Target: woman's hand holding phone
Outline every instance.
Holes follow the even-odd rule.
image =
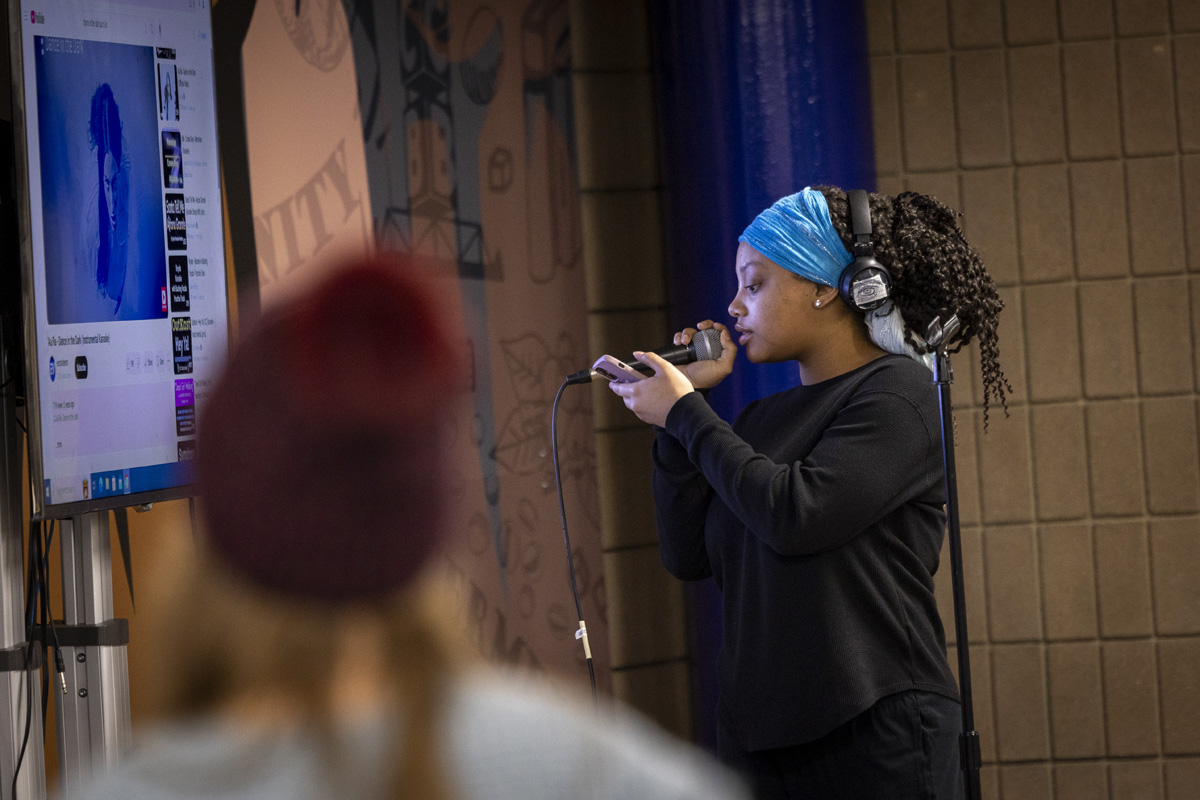
[[[636,370],[624,362],[605,353],[593,364],[592,369],[611,382],[626,383],[644,380],[647,376]]]

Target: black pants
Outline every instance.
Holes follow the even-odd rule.
[[[718,751],[722,760],[748,778],[757,798],[873,800],[958,800],[963,797],[963,778],[959,761],[959,738],[962,728],[959,702],[941,695],[922,691],[906,691],[885,697],[866,711],[817,740],[786,748],[753,752],[743,750],[736,739],[727,709],[722,705],[718,710]]]

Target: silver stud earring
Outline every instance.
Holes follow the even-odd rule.
[[[814,303],[814,307],[819,307],[821,306],[821,302],[822,301],[818,300]]]

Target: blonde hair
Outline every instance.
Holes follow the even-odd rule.
[[[238,578],[201,546],[199,554],[179,560],[163,579],[171,581],[170,601],[151,623],[159,681],[148,688],[148,710],[152,716],[167,719],[226,711],[241,698],[271,698],[283,713],[281,720],[270,714],[266,724],[310,726],[324,743],[326,756],[337,758],[332,726],[340,710],[336,704],[337,676],[348,629],[370,629],[380,665],[379,695],[405,721],[400,753],[392,779],[390,795],[448,800],[452,796],[437,733],[442,703],[451,678],[469,656],[452,633],[461,627],[443,586],[431,575],[376,603],[347,606],[316,602],[266,592]]]

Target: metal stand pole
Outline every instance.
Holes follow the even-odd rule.
[[[67,692],[56,705],[61,792],[70,797],[94,775],[112,766],[131,741],[127,661],[128,621],[113,619],[110,537],[107,512],[95,512],[60,520],[65,624],[57,629],[66,664]]]
[[[951,566],[955,628],[959,669],[959,681],[963,731],[960,738],[961,769],[964,773],[965,795],[968,800],[981,800],[981,787],[979,773],[982,760],[978,735],[974,726],[965,594],[964,589],[954,447],[954,432],[950,388],[953,378],[949,356],[946,349],[960,325],[956,316],[952,316],[943,326],[938,318],[929,327],[925,341],[937,348],[934,372],[934,381],[938,388],[942,435],[948,536]]]
[[[24,599],[25,575],[21,493],[23,440],[17,424],[15,396],[17,387],[11,383],[0,391],[0,713],[6,716],[0,724],[0,799],[12,800],[13,779],[22,746],[16,792],[19,800],[43,800],[46,796],[44,745],[39,687],[42,649],[39,645],[30,650],[26,637]],[[3,340],[8,328],[4,326],[0,333],[0,364],[13,357],[14,342]],[[0,368],[0,383],[5,381],[6,370]]]

